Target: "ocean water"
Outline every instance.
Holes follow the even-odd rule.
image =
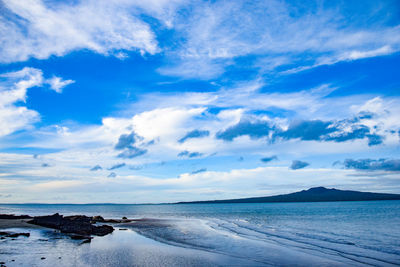
[[[305,266],[363,266],[367,265],[380,266],[393,266],[400,265],[400,201],[364,201],[360,202],[283,203],[200,204],[158,205],[52,205],[42,204],[0,205],[0,213],[39,215],[45,215],[58,212],[65,215],[79,214],[92,215],[101,215],[106,218],[120,218],[125,216],[131,219],[136,218],[158,219],[155,223],[147,226],[132,224],[124,226],[130,230],[125,233],[121,231],[92,243],[93,247],[107,239],[109,245],[118,244],[120,239],[129,235],[143,238],[171,247],[177,247],[223,257],[228,257],[228,265],[232,265],[231,258],[237,258],[236,265],[269,266],[286,266],[290,265]],[[207,264],[201,264],[203,259],[196,259],[199,266]],[[0,242],[0,250],[7,247]],[[187,265],[197,265],[193,263]]]

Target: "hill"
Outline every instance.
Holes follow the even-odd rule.
[[[195,203],[193,204],[200,203],[198,204],[205,203],[262,203],[285,202],[317,202],[340,201],[357,201],[380,200],[400,200],[400,194],[375,193],[345,190],[331,189],[323,187],[315,187],[307,190],[303,190],[298,192],[273,196],[261,197],[244,198],[238,199],[216,200],[201,201],[185,202],[180,202],[176,204]]]

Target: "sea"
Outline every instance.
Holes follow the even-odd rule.
[[[105,218],[154,219],[158,222],[147,227],[137,227],[130,225],[105,237],[97,237],[86,247],[82,245],[76,246],[66,239],[53,237],[58,233],[34,230],[29,244],[23,240],[15,242],[0,240],[0,261],[8,261],[8,266],[53,266],[59,259],[60,265],[103,266],[400,266],[400,200],[384,201],[314,202],[302,203],[169,204],[151,205],[110,204],[0,204],[0,213],[12,214],[45,215],[56,213],[67,215],[85,214],[89,216],[100,215]],[[40,255],[46,255],[46,260],[39,260]],[[26,252],[35,247],[36,253]],[[45,243],[45,249],[41,248],[40,242]]]

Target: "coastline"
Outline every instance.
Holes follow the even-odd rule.
[[[400,262],[400,251],[397,246],[400,234],[396,227],[399,221],[400,201],[373,201],[369,202],[315,203],[257,204],[182,205],[123,206],[64,206],[48,205],[44,208],[25,205],[4,209],[7,213],[41,215],[58,211],[66,214],[65,218],[87,218],[87,216],[73,214],[89,214],[91,218],[105,216],[102,222],[95,222],[99,226],[105,224],[114,227],[114,231],[104,236],[92,236],[89,240],[73,239],[70,234],[66,234],[52,228],[45,228],[26,223],[26,220],[2,220],[2,231],[11,231],[15,233],[30,233],[30,237],[22,236],[0,240],[0,262],[6,262],[8,266],[32,266],[27,263],[32,261],[37,266],[52,266],[49,262],[62,266],[237,266],[276,266],[287,265],[308,266],[312,265],[357,266],[371,265],[380,266],[397,266]],[[126,217],[130,219],[115,219]]]
[[[96,236],[88,243],[82,243],[78,240],[71,239],[68,234],[59,233],[53,229],[27,223],[27,219],[0,219],[0,229],[15,233],[23,231],[30,233],[29,237],[6,238],[0,241],[0,266],[52,266],[56,265],[61,266],[182,266],[270,266],[264,263],[196,249],[176,246],[157,241],[140,234],[129,228],[123,228],[121,223],[112,223],[116,230],[111,234],[104,236]],[[154,224],[154,220],[144,219],[137,219],[133,222],[139,222],[142,226],[146,225],[150,227]]]

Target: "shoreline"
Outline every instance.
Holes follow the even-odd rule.
[[[143,227],[151,227],[165,225],[157,219],[135,219],[128,223],[117,222],[111,224],[116,228],[113,233],[103,236],[94,236],[90,242],[83,242],[70,238],[70,234],[62,233],[54,229],[26,223],[30,219],[0,219],[0,233],[9,230],[11,234],[23,231],[30,235],[14,238],[5,238],[0,241],[0,260],[1,266],[75,266],[202,266],[271,266],[267,264],[258,262],[254,260],[221,254],[217,252],[200,250],[195,248],[187,248],[158,241],[141,234],[127,225],[137,222]]]
[[[289,228],[275,228],[273,223],[265,223],[259,226],[251,222],[249,217],[236,215],[230,219],[223,216],[202,217],[201,213],[183,218],[182,213],[157,217],[159,213],[131,212],[133,219],[105,219],[98,215],[89,217],[82,215],[70,215],[82,213],[76,210],[67,212],[65,218],[80,221],[89,218],[97,226],[107,224],[115,228],[113,232],[105,235],[82,236],[85,239],[73,238],[73,234],[50,228],[42,227],[27,223],[28,219],[0,219],[0,230],[9,228],[12,235],[20,233],[21,236],[0,238],[0,262],[5,262],[4,259],[13,260],[22,259],[27,255],[38,257],[30,250],[41,251],[44,258],[51,259],[50,250],[57,248],[55,252],[67,262],[61,252],[80,261],[62,265],[63,266],[79,265],[84,261],[90,262],[81,266],[98,266],[101,259],[112,261],[109,265],[99,266],[150,266],[156,259],[155,266],[177,266],[183,260],[193,261],[196,263],[181,266],[219,266],[219,264],[204,264],[218,262],[229,263],[221,266],[231,266],[238,262],[242,262],[244,266],[294,265],[307,266],[315,264],[323,265],[346,266],[350,265],[361,266],[368,264],[379,266],[397,265],[400,260],[400,253],[396,253],[397,249],[384,251],[378,249],[378,244],[365,241],[360,242],[351,236],[344,235],[339,231],[326,235],[323,228],[311,235],[308,231],[299,232]],[[92,210],[85,214],[107,214],[109,218],[129,216],[125,210],[119,210],[115,214]],[[140,264],[130,264],[131,257],[143,259]],[[400,206],[391,204],[380,208],[393,210]],[[173,264],[158,264],[171,256]],[[201,261],[194,260],[194,255],[200,255]],[[144,260],[144,255],[151,255],[151,259]],[[38,262],[37,266],[44,266],[39,257]],[[27,247],[26,251],[18,252],[20,248]],[[296,215],[290,219],[297,221],[299,217]],[[329,223],[331,221],[323,219],[319,222]],[[31,213],[27,210],[21,210],[14,213],[26,212]],[[387,240],[389,245],[397,240]],[[387,223],[386,219],[377,221]],[[29,231],[30,237],[24,237]],[[60,259],[52,258],[53,262]],[[268,218],[262,215],[260,219]],[[364,247],[370,244],[374,247]],[[21,266],[11,264],[6,266]],[[53,217],[51,216],[36,216],[40,217]]]

